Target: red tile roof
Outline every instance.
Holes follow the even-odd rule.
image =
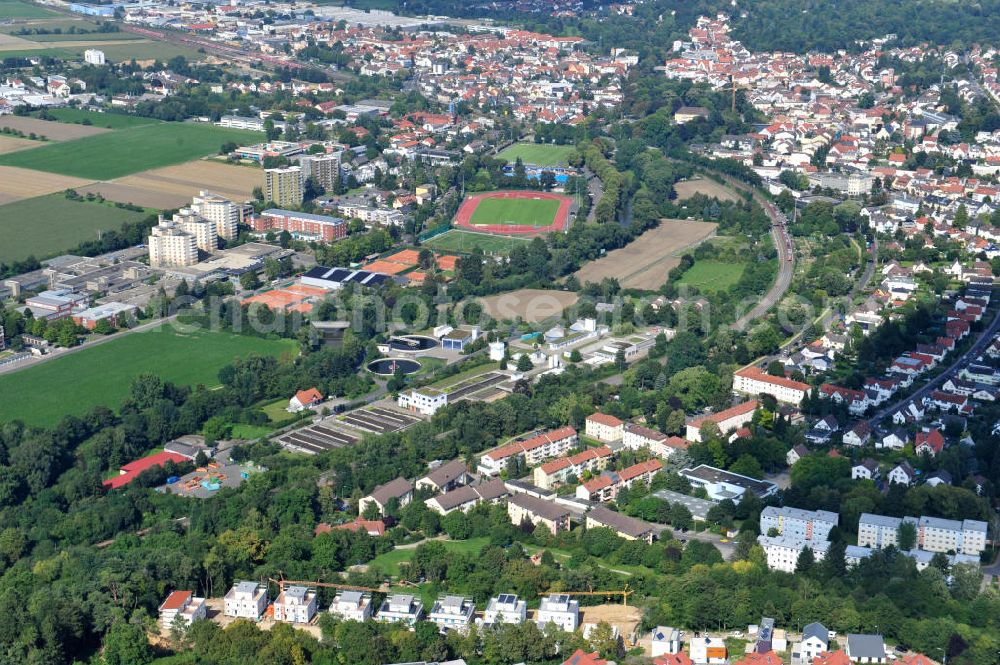
[[[607,665],[608,661],[600,658],[598,652],[587,653],[578,648],[567,660],[563,662],[563,665]]]
[[[765,653],[752,653],[747,655],[743,660],[737,661],[733,665],[782,665],[782,659],[773,651],[769,651]]]
[[[847,655],[844,650],[837,650],[832,652],[825,652],[813,658],[813,665],[852,665]]]
[[[616,427],[623,426],[623,421],[611,415],[597,412],[587,417],[587,421],[591,421],[611,427]]]
[[[191,461],[187,457],[174,453],[164,451],[129,463],[121,467],[121,474],[103,482],[104,486],[109,489],[116,489],[128,484],[144,471],[154,467],[162,467],[168,462],[181,463]]]
[[[686,654],[682,652],[676,654],[665,654],[658,657],[653,660],[654,665],[692,665],[692,659]]]
[[[159,611],[170,610],[178,610],[182,609],[193,595],[192,591],[178,591],[180,590],[171,592],[160,606]]]
[[[298,391],[295,396],[299,403],[304,406],[316,403],[322,401],[323,397],[321,392],[315,388],[310,388],[312,389]]]
[[[786,377],[774,376],[766,373],[756,366],[751,366],[735,373],[736,375],[773,384],[792,389],[804,391],[808,391],[810,387],[808,384],[793,380]]]
[[[720,423],[734,417],[755,411],[759,402],[755,400],[749,400],[747,401],[714,414],[708,415],[692,420],[690,425],[700,429],[701,425],[707,422]]]

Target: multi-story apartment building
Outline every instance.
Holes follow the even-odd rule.
[[[772,529],[776,529],[779,534],[791,538],[797,538],[803,540],[828,540],[829,533],[839,523],[839,514],[822,510],[810,511],[792,507],[780,507],[768,506],[763,509],[760,518],[760,533],[767,534]]]
[[[440,409],[448,405],[447,392],[428,386],[421,388],[415,388],[405,392],[400,392],[397,399],[397,405],[401,408],[428,416],[432,416]]]
[[[862,513],[859,518],[858,537],[858,546],[880,549],[890,546],[897,546],[898,528],[904,519],[867,513]]]
[[[257,621],[265,611],[268,603],[267,586],[250,581],[239,581],[229,590],[224,599],[224,615],[230,617],[245,618]]]
[[[98,66],[106,65],[106,56],[103,51],[96,49],[86,49],[84,53],[84,61],[88,64]]]
[[[512,458],[521,457],[524,461],[525,465],[533,467],[548,459],[562,455],[578,444],[579,440],[576,430],[569,426],[534,436],[528,439],[511,443],[488,452],[480,458],[478,469],[481,473],[489,475],[497,475],[504,470]]]
[[[605,469],[611,460],[613,452],[607,445],[595,448],[589,448],[572,456],[559,458],[543,464],[535,469],[533,473],[533,483],[543,489],[551,489],[555,484],[564,483],[572,476],[580,479],[585,472],[596,472]]]
[[[413,495],[414,484],[401,476],[389,482],[375,487],[370,494],[360,499],[358,507],[359,514],[363,516],[369,504],[374,504],[378,509],[380,514],[385,514],[386,507],[389,502],[394,500],[398,503],[399,507],[403,507],[409,503]]]
[[[472,622],[475,609],[472,599],[456,595],[446,595],[435,602],[427,619],[436,624],[443,630],[466,632]]]
[[[329,612],[343,620],[350,620],[362,622],[373,617],[373,609],[370,594],[354,590],[346,590],[338,592],[330,606]]]
[[[722,434],[726,434],[743,426],[750,422],[758,405],[757,400],[749,400],[735,406],[717,413],[693,419],[686,424],[685,438],[690,442],[701,442],[701,427],[707,423],[715,423]]]
[[[185,231],[177,224],[165,220],[161,217],[159,224],[151,229],[151,234],[148,239],[149,262],[151,267],[160,268],[191,266],[198,262],[198,248],[195,236]]]
[[[215,223],[203,217],[191,208],[182,208],[173,215],[172,221],[185,232],[194,236],[197,248],[207,253],[214,252],[218,247],[218,236]]]
[[[185,626],[189,626],[195,621],[206,618],[207,614],[207,607],[205,598],[195,597],[191,591],[173,591],[159,607],[159,617],[158,622],[162,631],[169,631],[179,619]]]
[[[316,612],[317,607],[316,592],[303,586],[288,586],[281,591],[273,604],[274,620],[295,623],[307,623],[311,621]]]
[[[295,237],[300,239],[327,242],[334,242],[346,237],[348,232],[348,226],[345,220],[335,217],[272,208],[264,210],[254,218],[251,226],[255,232],[282,231],[287,231]]]
[[[242,220],[243,206],[235,203],[224,197],[205,191],[200,191],[198,195],[193,197],[190,208],[202,217],[209,220],[215,224],[216,231],[219,237],[228,240],[236,238],[238,234],[238,225]]]
[[[623,429],[622,444],[626,449],[637,450],[641,448],[647,448],[653,455],[665,459],[669,458],[675,451],[686,449],[689,444],[682,438],[665,434],[656,430],[631,423],[626,423]]]
[[[341,152],[334,152],[325,154],[302,156],[299,161],[304,179],[314,178],[321,187],[329,192],[334,189],[341,177]]]
[[[824,556],[830,544],[828,540],[806,540],[801,538],[788,536],[774,536],[760,535],[757,542],[764,550],[766,554],[769,568],[789,572],[794,572],[799,555],[806,546],[812,549],[815,559],[820,561]]]
[[[614,500],[621,488],[629,488],[638,482],[648,484],[652,479],[663,467],[659,459],[651,459],[617,471],[605,471],[599,476],[583,483],[576,489],[576,497],[580,499],[605,502]]]
[[[586,435],[606,442],[615,442],[622,439],[624,432],[624,422],[616,417],[611,415],[597,412],[587,417],[585,421],[585,431]]]
[[[539,628],[544,628],[550,621],[565,632],[574,632],[579,624],[579,601],[575,600],[564,594],[552,594],[541,599],[540,606],[536,614],[536,622]]]
[[[499,623],[520,624],[525,621],[527,614],[526,601],[518,599],[516,594],[500,594],[496,597],[491,598],[484,613],[484,625],[490,625]]]
[[[550,501],[527,494],[519,493],[510,498],[507,504],[507,511],[513,525],[517,526],[527,521],[536,526],[543,525],[554,535],[569,530],[570,526],[570,511],[565,507]]]
[[[271,201],[280,206],[299,206],[303,200],[303,179],[301,166],[291,166],[283,168],[265,169],[265,200]]]
[[[925,516],[918,518],[910,517],[898,518],[864,513],[860,516],[858,531],[858,547],[884,548],[890,545],[898,546],[898,529],[904,521],[913,523],[917,531],[916,548],[931,552],[951,552],[978,557],[986,547],[988,526],[986,522],[966,519],[961,521]]]
[[[810,389],[808,384],[783,377],[773,376],[764,372],[756,366],[752,366],[734,373],[733,391],[758,397],[764,394],[770,394],[779,401],[799,405]]]

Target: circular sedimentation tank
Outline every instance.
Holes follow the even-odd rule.
[[[369,362],[366,367],[370,372],[384,376],[393,376],[398,368],[402,373],[407,375],[415,373],[421,368],[421,364],[415,360],[403,358],[384,358]]]

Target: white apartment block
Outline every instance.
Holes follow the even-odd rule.
[[[106,64],[106,57],[103,51],[96,49],[87,49],[84,53],[84,57],[85,63],[92,65],[101,66]]]
[[[159,607],[159,626],[164,631],[170,631],[179,617],[184,626],[190,626],[194,621],[205,619],[207,615],[207,607],[205,598],[195,597],[191,591],[173,591]]]
[[[754,365],[734,373],[733,391],[757,397],[764,394],[772,395],[779,401],[799,405],[810,389],[810,385],[783,377],[774,376],[767,374]]]
[[[506,468],[507,463],[513,458],[521,457],[527,466],[536,466],[548,459],[562,455],[578,444],[579,440],[576,430],[568,426],[535,436],[523,441],[517,441],[500,447],[486,453],[480,459],[478,470],[487,475],[497,475]]]
[[[962,521],[923,516],[918,519],[913,517],[897,518],[863,513],[859,518],[858,539],[858,547],[884,548],[890,545],[898,546],[898,529],[903,521],[909,521],[915,525],[917,532],[916,548],[930,552],[951,552],[978,557],[986,547],[988,526],[986,522],[966,519]]]
[[[632,450],[638,450],[642,448],[648,448],[653,455],[665,459],[672,455],[676,448],[670,445],[670,436],[656,430],[627,422],[623,427],[622,446]]]
[[[536,614],[536,622],[539,628],[543,628],[551,622],[565,632],[574,632],[579,625],[579,601],[570,599],[569,595],[561,594],[553,594],[541,599],[540,607]]]
[[[443,630],[466,632],[472,622],[475,609],[472,599],[456,595],[447,595],[435,601],[428,619],[437,625]]]
[[[252,581],[240,581],[229,590],[224,599],[224,615],[228,617],[244,618],[256,621],[264,614],[268,604],[267,587]]]
[[[793,573],[800,554],[805,547],[811,547],[816,561],[822,560],[830,544],[829,541],[823,540],[808,541],[801,538],[782,536],[771,537],[761,534],[758,538],[758,543],[766,553],[768,565],[772,570],[778,570]]]
[[[432,416],[440,409],[448,404],[447,393],[433,388],[426,387],[424,388],[413,389],[408,392],[400,393],[397,399],[397,405],[401,408],[428,416]]]
[[[828,540],[829,533],[839,523],[839,514],[827,511],[811,511],[790,507],[781,507],[767,506],[762,512],[760,518],[760,533],[765,534],[769,533],[772,528],[777,530],[780,535],[791,538],[796,538],[804,540]]]
[[[387,225],[398,225],[402,224],[404,220],[404,216],[400,211],[386,208],[379,208],[355,204],[342,203],[338,203],[337,208],[342,217],[359,219],[367,223],[377,223]]]
[[[202,217],[214,223],[218,236],[226,240],[235,239],[238,234],[238,227],[242,214],[242,206],[221,196],[202,190],[197,196],[193,197],[190,208]]]
[[[151,234],[148,239],[149,262],[151,267],[160,268],[188,266],[195,265],[198,261],[198,248],[195,236],[186,232],[173,222],[166,221],[161,218],[159,224],[151,229]]]
[[[197,248],[207,253],[213,253],[218,247],[218,236],[215,223],[205,218],[190,208],[183,208],[173,215],[172,221],[184,231],[194,236]]]
[[[496,597],[490,599],[484,614],[483,622],[487,625],[500,623],[513,624],[521,624],[526,620],[527,612],[526,601],[518,599],[517,594],[501,594]]]
[[[351,620],[361,622],[372,618],[373,610],[370,594],[354,590],[347,590],[338,592],[328,611],[342,620]]]
[[[571,475],[579,479],[587,471],[593,472],[600,471],[606,468],[613,454],[611,448],[607,446],[602,446],[597,448],[588,448],[570,457],[563,457],[553,460],[535,468],[533,474],[533,484],[543,489],[551,489],[556,484],[566,482]]]
[[[587,417],[585,421],[585,429],[586,435],[606,442],[614,442],[622,439],[624,432],[624,422],[616,417],[598,412]]]
[[[422,618],[424,613],[422,602],[407,594],[393,594],[386,598],[376,616],[377,621],[388,623],[397,622],[405,623],[412,627]]]
[[[273,605],[275,620],[293,623],[310,623],[317,610],[316,592],[303,586],[287,586],[278,596]]]
[[[859,519],[858,536],[858,546],[880,549],[890,546],[897,546],[898,528],[902,522],[901,518],[891,517],[866,513],[862,513]]]

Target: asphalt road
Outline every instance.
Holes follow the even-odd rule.
[[[872,428],[889,415],[908,402],[921,400],[928,394],[957,373],[958,368],[983,352],[1000,330],[1000,308],[998,310],[989,326],[969,349],[949,365],[945,371],[929,381],[915,392],[907,397],[882,408],[868,421]]]
[[[733,324],[733,328],[740,331],[745,330],[750,323],[762,317],[782,299],[790,286],[794,271],[794,253],[792,249],[790,236],[785,225],[786,220],[784,214],[757,192],[753,191],[754,200],[765,210],[772,222],[771,234],[777,251],[780,265],[778,274],[772,287],[750,311],[741,317]],[[731,185],[737,186],[735,181],[727,178]]]

